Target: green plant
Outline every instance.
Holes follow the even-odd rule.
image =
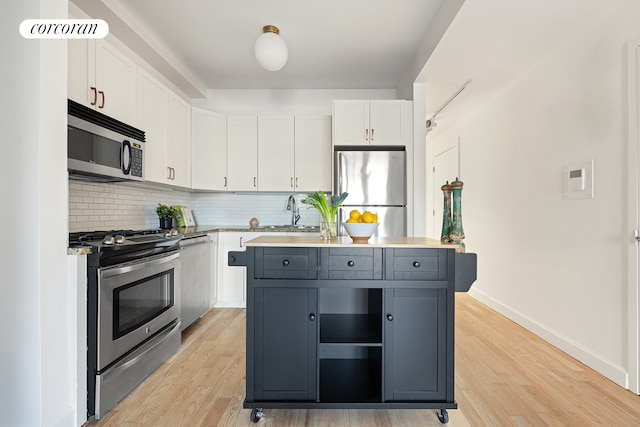
[[[159,218],[173,218],[177,217],[179,213],[178,208],[174,206],[170,206],[163,204],[159,203],[155,210],[155,211]]]
[[[343,194],[331,196],[329,200],[322,190],[314,193],[309,193],[305,199],[301,202],[314,206],[320,213],[324,221],[328,224],[336,221],[336,214],[339,207],[348,195],[348,192],[341,193]]]

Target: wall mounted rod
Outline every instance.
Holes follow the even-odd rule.
[[[439,108],[436,111],[432,116],[432,122],[438,114],[450,103],[473,81],[469,78],[462,86]]]

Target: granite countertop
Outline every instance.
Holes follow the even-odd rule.
[[[396,248],[438,248],[457,249],[458,247],[452,244],[443,244],[438,240],[422,237],[371,237],[367,243],[354,243],[350,237],[346,236],[340,236],[332,240],[323,240],[316,236],[294,235],[284,236],[262,236],[245,242],[245,246],[296,247],[373,247]]]
[[[215,232],[278,232],[315,233],[319,233],[319,226],[299,226],[277,225],[271,225],[255,227],[236,225],[198,225],[193,227],[181,227],[177,228],[178,233],[183,235],[185,239],[200,237]],[[67,255],[87,255],[91,253],[92,249],[90,245],[75,245],[67,248]]]
[[[194,227],[178,228],[178,233],[183,234],[185,238],[190,238],[202,236],[214,232],[285,232],[308,233],[319,233],[319,226],[300,226],[278,225],[268,225],[255,227],[236,225],[197,225]]]

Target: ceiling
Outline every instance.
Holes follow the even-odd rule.
[[[345,89],[395,89],[404,74],[444,0],[390,0],[325,0],[318,2],[295,0],[187,0],[183,1],[167,0],[72,0],[92,17],[105,19],[109,23],[111,32],[122,40],[117,33],[122,28],[113,20],[120,19],[153,49],[158,51],[200,89],[262,89],[266,88]],[[266,71],[258,65],[253,52],[255,42],[265,25],[276,25],[288,47],[290,57],[284,68],[276,72]]]
[[[71,0],[91,17],[104,19],[109,23],[111,32],[191,97],[196,98],[206,96],[206,89],[393,89],[408,81],[425,83],[427,94],[427,119],[441,109],[436,119],[440,129],[480,107],[512,82],[569,42],[574,40],[621,5],[630,0],[539,0],[531,1],[495,0],[326,0],[319,2],[292,0]],[[277,25],[288,46],[289,60],[282,70],[275,72],[264,71],[255,60],[253,47],[264,25]],[[454,100],[444,106],[466,81],[472,81]]]

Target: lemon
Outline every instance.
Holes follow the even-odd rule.
[[[366,223],[375,223],[376,221],[375,215],[368,211],[365,211],[362,215],[363,222]]]
[[[353,218],[349,218],[346,222],[347,223],[358,223],[358,220]]]
[[[351,211],[349,215],[351,217],[349,218],[357,221],[360,217],[361,215],[359,211],[354,209],[354,210]]]

